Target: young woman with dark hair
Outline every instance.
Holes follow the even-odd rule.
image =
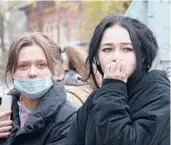
[[[151,30],[145,25],[138,20],[123,16],[115,15],[111,15],[104,18],[96,27],[90,43],[87,61],[90,71],[89,76],[93,78],[97,88],[88,98],[82,107],[78,111],[77,116],[69,133],[66,139],[65,145],[169,145],[170,141],[170,83],[164,71],[155,70],[149,71],[156,56],[157,55],[158,47],[156,40]],[[98,71],[100,72],[103,77],[102,85],[100,87],[98,84],[95,77],[94,66],[96,66]]]

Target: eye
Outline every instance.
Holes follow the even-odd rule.
[[[124,52],[129,52],[133,51],[133,48],[126,47],[124,48],[123,49]]]
[[[38,68],[41,69],[45,68],[46,66],[47,68],[47,64],[45,63],[40,63],[39,65],[38,63]]]
[[[17,67],[22,70],[26,70],[28,68],[28,64],[21,64]]]
[[[112,48],[103,48],[102,51],[104,52],[108,52],[112,51]]]

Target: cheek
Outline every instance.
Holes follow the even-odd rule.
[[[43,77],[47,76],[52,75],[52,74],[49,68],[42,70],[39,71],[39,77]]]
[[[133,73],[135,71],[136,65],[136,60],[135,56],[131,56],[131,57],[125,59],[125,61],[127,65],[128,76],[130,77]]]
[[[12,74],[12,78],[15,77],[22,78],[26,78],[28,75],[29,74],[25,71],[21,71],[17,70]]]

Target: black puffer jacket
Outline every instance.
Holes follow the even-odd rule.
[[[95,92],[91,94],[87,100],[84,104],[79,110],[75,121],[65,141],[64,145],[169,145],[170,143],[170,83],[169,81],[163,72],[154,70],[142,76],[142,79],[136,84],[132,83],[126,84],[122,81],[109,79],[103,80],[102,87]]]
[[[21,129],[19,133],[17,133],[20,124],[19,121],[19,108],[17,103],[17,99],[20,97],[15,93],[13,92],[9,93],[14,96],[13,104],[12,108],[12,112],[13,128],[10,137],[7,139],[0,139],[0,145],[58,145],[62,144],[63,140],[66,136],[68,132],[73,121],[73,118],[75,118],[76,110],[66,99],[66,93],[64,87],[60,83],[53,86],[52,86],[48,92],[41,98],[39,103],[37,104],[36,108],[33,109],[29,118],[25,124],[25,126]]]

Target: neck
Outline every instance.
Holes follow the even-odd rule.
[[[36,99],[32,100],[26,97],[21,95],[21,101],[25,107],[29,110],[31,110],[35,108],[40,99]]]

